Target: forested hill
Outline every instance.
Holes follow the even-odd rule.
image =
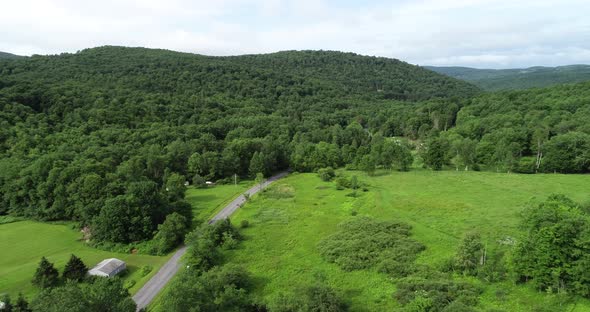
[[[1,52],[0,50],[0,59],[14,59],[23,58],[23,56],[21,56],[5,52]]]
[[[112,88],[116,86],[154,93],[182,93],[197,90],[207,95],[216,94],[225,94],[230,97],[276,98],[292,91],[302,96],[318,93],[340,96],[359,95],[380,98],[404,100],[421,100],[437,97],[468,96],[477,92],[476,88],[466,83],[393,59],[362,56],[350,53],[314,51],[290,51],[271,54],[227,57],[213,57],[162,50],[116,47],[101,47],[81,51],[75,54],[64,54],[57,56],[38,56],[4,67],[3,78],[8,81],[28,77],[35,81],[42,79],[44,83],[61,83],[71,81],[78,83],[91,84],[93,88],[102,87]]]
[[[549,67],[534,67],[522,69],[504,69],[500,70],[490,69],[480,69],[465,67],[442,67],[426,66],[427,69],[452,77],[470,82],[486,90],[505,90],[526,89],[536,87],[545,87],[558,84],[575,83],[579,82],[590,81],[590,65],[569,65],[571,66]]]

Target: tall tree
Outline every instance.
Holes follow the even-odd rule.
[[[441,170],[447,162],[448,158],[449,144],[447,140],[440,137],[436,137],[429,140],[426,144],[422,153],[422,157],[426,165],[434,170]]]
[[[249,170],[249,172],[251,177],[256,177],[258,173],[262,173],[263,174],[267,171],[266,168],[265,164],[264,157],[260,152],[254,152],[254,153],[250,161]]]
[[[62,275],[64,279],[68,280],[79,281],[83,280],[88,272],[88,268],[82,260],[76,256],[72,254],[68,262],[67,262]]]
[[[47,288],[51,287],[56,286],[59,280],[59,274],[57,270],[52,263],[51,263],[44,257],[42,257],[37,269],[34,275],[32,282],[35,286],[42,288]]]

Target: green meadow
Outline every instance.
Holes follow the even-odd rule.
[[[195,224],[206,221],[210,219],[219,211],[235,198],[244,192],[253,185],[252,181],[244,180],[246,181],[241,181],[236,185],[217,185],[210,187],[200,189],[192,187],[188,188],[186,194],[185,199],[192,205]]]
[[[519,239],[519,213],[526,205],[538,203],[553,193],[563,193],[580,202],[590,201],[590,176],[546,174],[526,175],[484,172],[468,172],[415,170],[410,172],[380,172],[371,178],[363,173],[342,171],[346,175],[356,175],[367,188],[367,192],[359,191],[356,197],[351,196],[352,190],[337,190],[334,182],[323,182],[314,174],[293,174],[255,197],[234,215],[232,222],[239,225],[242,220],[249,220],[250,227],[242,230],[245,238],[237,250],[226,252],[227,262],[242,264],[252,273],[255,284],[255,295],[262,301],[267,301],[279,293],[309,284],[320,278],[333,287],[341,291],[350,302],[352,311],[393,311],[400,307],[392,298],[396,283],[385,275],[372,270],[344,272],[337,265],[325,262],[319,255],[317,245],[321,239],[335,232],[339,223],[358,215],[370,216],[378,219],[403,221],[413,226],[413,237],[427,246],[417,262],[438,266],[453,255],[464,233],[474,230],[479,231],[488,246],[493,246],[497,241],[508,237]],[[517,285],[511,281],[489,284],[471,279],[485,290],[480,301],[481,308],[494,308],[506,311],[530,311],[554,300],[553,296],[538,292],[526,285]],[[590,301],[581,299],[567,307],[569,311],[590,311]]]
[[[31,280],[40,260],[44,255],[61,273],[71,254],[78,256],[90,267],[107,258],[119,258],[127,263],[128,273],[123,277],[125,281],[134,281],[135,285],[129,289],[131,293],[135,293],[159,268],[169,257],[164,257],[107,252],[93,248],[81,241],[82,234],[66,224],[54,224],[29,221],[22,221],[0,225],[0,248],[2,252],[0,258],[0,293],[8,293],[16,296],[20,291],[29,297],[40,291],[31,284]],[[146,276],[142,276],[140,269],[144,266],[152,266],[152,271]]]

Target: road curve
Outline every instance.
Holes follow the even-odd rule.
[[[160,269],[132,298],[136,303],[138,311],[148,306],[148,305],[165,286],[179,270],[182,264],[180,260],[187,250],[187,246],[181,246],[174,254]],[[246,199],[245,194],[251,196],[263,189],[267,187],[273,182],[287,175],[287,171],[276,174],[265,181],[252,187],[227,205],[209,221],[209,225],[217,221],[228,218],[230,216],[240,207],[245,203]]]

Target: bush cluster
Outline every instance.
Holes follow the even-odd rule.
[[[408,224],[374,220],[366,217],[357,217],[349,221],[340,224],[338,232],[320,241],[318,246],[320,254],[328,261],[335,263],[347,271],[364,269],[377,266],[384,271],[394,274],[408,274],[399,267],[411,267],[418,254],[425,249],[424,245],[410,238],[411,228]]]

